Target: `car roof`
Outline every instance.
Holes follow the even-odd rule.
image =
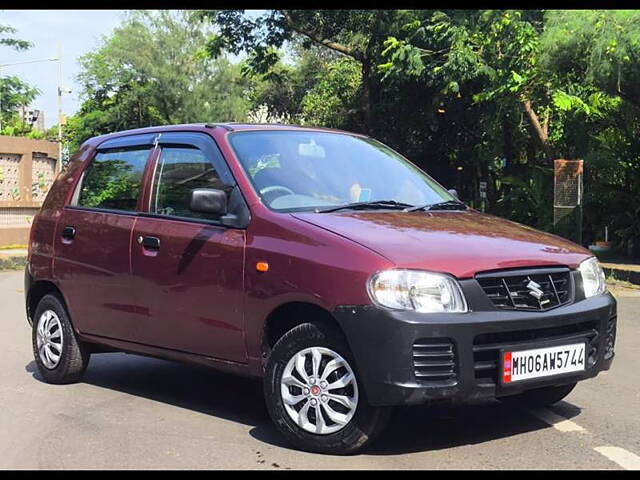
[[[93,145],[98,145],[109,139],[132,135],[143,134],[158,133],[172,131],[208,131],[218,128],[222,128],[228,131],[278,131],[287,130],[310,131],[336,133],[352,135],[362,137],[367,136],[359,133],[336,129],[320,127],[312,127],[275,123],[249,123],[229,122],[227,123],[204,123],[182,124],[155,126],[119,131],[90,138],[86,141]]]

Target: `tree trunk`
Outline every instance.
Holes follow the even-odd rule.
[[[531,101],[524,97],[520,97],[525,111],[534,130],[547,159],[551,163],[556,157],[555,152],[548,139],[548,126],[541,124],[538,116],[531,105]]]
[[[367,59],[362,62],[362,85],[363,89],[362,102],[362,107],[365,133],[370,134],[372,133],[371,104],[371,61]]]
[[[378,40],[381,38],[381,30],[382,26],[390,14],[384,10],[377,10],[373,18],[370,30],[370,35],[362,59],[363,109],[365,123],[366,133],[373,135],[375,122],[372,114],[373,106],[378,102],[379,85],[375,76],[374,65],[375,51],[379,44]]]

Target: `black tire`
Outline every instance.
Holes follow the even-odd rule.
[[[36,365],[41,376],[47,383],[58,384],[74,383],[80,381],[88,365],[90,358],[89,349],[77,339],[65,307],[56,295],[48,294],[43,297],[38,304],[33,318],[32,341],[32,346]],[[37,344],[37,330],[40,318],[48,310],[53,311],[59,319],[62,329],[62,343],[59,361],[54,368],[48,368],[40,357]]]
[[[278,429],[292,445],[302,450],[319,453],[339,455],[353,454],[374,440],[386,426],[392,409],[375,407],[369,405],[364,391],[359,380],[354,361],[345,339],[341,332],[329,325],[318,323],[304,323],[294,328],[281,337],[272,349],[267,364],[264,381],[265,400],[269,414]],[[300,351],[311,347],[323,347],[334,351],[346,360],[355,374],[358,390],[358,401],[355,413],[349,422],[339,431],[323,435],[307,432],[293,421],[285,409],[280,389],[282,375],[289,360]]]
[[[577,383],[574,383],[565,385],[544,387],[528,390],[518,394],[499,398],[503,403],[525,407],[542,407],[554,404],[564,399],[575,387]]]

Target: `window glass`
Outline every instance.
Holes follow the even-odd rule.
[[[191,147],[168,147],[163,149],[156,168],[153,197],[151,204],[151,212],[156,214],[191,218],[212,219],[210,214],[190,211],[190,191],[197,188],[205,188],[229,190],[220,177],[213,164],[199,149]]]
[[[243,167],[248,173],[255,188],[265,204],[274,210],[293,211],[336,206],[357,202],[390,200],[415,205],[422,205],[452,200],[452,196],[434,180],[388,147],[372,139],[336,133],[308,131],[249,131],[230,134],[230,141]]]
[[[140,190],[143,173],[150,149],[149,147],[134,149],[116,149],[97,153],[84,175],[78,199],[78,205],[85,207],[122,210],[127,211],[135,211]]]

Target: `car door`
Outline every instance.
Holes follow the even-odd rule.
[[[137,216],[138,203],[141,196],[142,177],[153,147],[154,135],[139,135],[108,140],[100,146],[84,171],[69,205],[64,207],[57,225],[53,269],[53,275],[65,297],[74,326],[84,333],[126,340],[135,338],[135,308],[131,282],[129,253],[131,232]]]
[[[220,220],[189,210],[190,191],[195,188],[216,188],[230,192],[236,184],[215,142],[206,133],[162,133],[159,142],[159,149],[144,210],[135,224],[131,241],[131,258],[136,300],[139,310],[148,311],[148,316],[140,318],[137,342],[145,344],[240,362],[246,361],[242,309],[245,230],[223,226]]]

